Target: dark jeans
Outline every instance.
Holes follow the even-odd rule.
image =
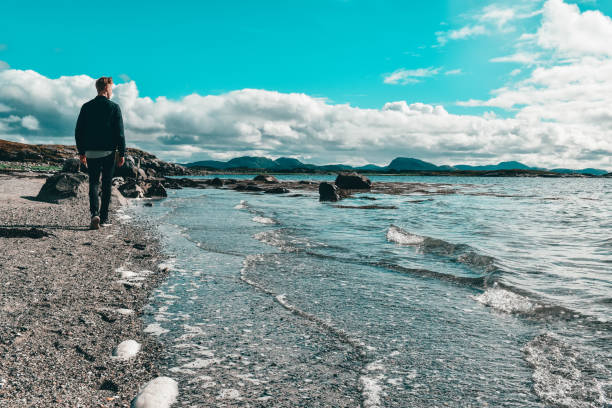
[[[90,208],[91,216],[100,216],[102,221],[108,220],[108,212],[111,195],[111,188],[115,165],[115,152],[102,158],[91,159],[87,158],[87,165],[89,176],[89,190]],[[100,176],[102,174],[102,201],[100,206],[99,192]]]

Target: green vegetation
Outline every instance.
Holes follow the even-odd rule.
[[[61,170],[62,166],[46,165],[29,165],[21,163],[0,163],[0,169],[2,170],[25,171],[44,172],[57,171]]]

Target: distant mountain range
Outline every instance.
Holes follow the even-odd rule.
[[[277,171],[346,171],[350,170],[382,172],[389,171],[395,172],[418,171],[450,172],[459,171],[485,171],[508,170],[527,170],[546,171],[558,173],[601,175],[609,173],[605,170],[589,168],[579,170],[556,168],[558,169],[548,169],[537,167],[531,167],[516,161],[503,162],[493,165],[474,166],[466,165],[456,165],[452,166],[446,165],[438,166],[420,159],[399,157],[392,160],[388,166],[379,166],[372,164],[357,167],[341,164],[317,165],[303,163],[297,159],[284,157],[274,160],[264,157],[243,156],[232,159],[226,162],[211,160],[193,162],[182,165],[191,168],[199,168],[215,170],[231,170],[235,169]]]

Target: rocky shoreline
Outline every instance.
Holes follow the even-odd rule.
[[[158,268],[161,262],[158,239],[149,227],[118,222],[117,203],[112,204],[114,225],[95,231],[87,230],[89,218],[86,195],[64,200],[56,204],[33,199],[44,184],[47,175],[26,172],[17,174],[0,174],[0,316],[3,323],[0,328],[0,407],[128,407],[141,386],[159,375],[155,362],[162,348],[152,336],[143,333],[143,324],[140,317],[153,289],[166,278],[168,270]],[[114,349],[124,340],[134,340],[141,345],[140,351],[127,361],[112,356]]]

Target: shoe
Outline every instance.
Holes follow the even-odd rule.
[[[100,226],[104,227],[108,227],[112,226],[112,222],[108,219],[104,220],[102,220]]]
[[[98,216],[93,216],[91,219],[90,228],[91,230],[95,230],[99,229],[100,225],[100,217]]]

